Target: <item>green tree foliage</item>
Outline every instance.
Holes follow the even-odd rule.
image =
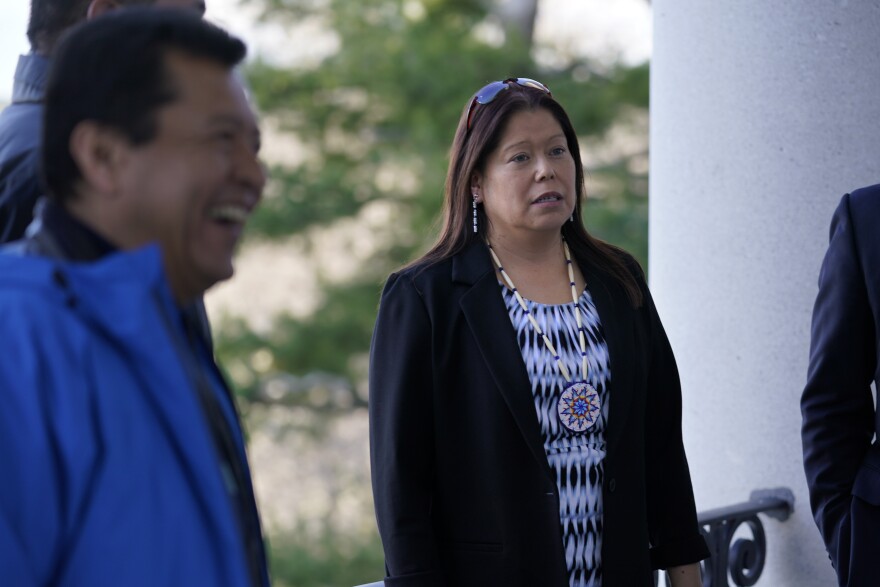
[[[314,370],[348,378],[355,401],[342,402],[343,407],[364,406],[364,398],[353,392],[363,381],[370,334],[382,281],[388,272],[423,252],[435,238],[449,147],[459,116],[475,90],[491,80],[512,76],[534,77],[547,84],[566,109],[583,138],[600,137],[625,113],[648,108],[648,65],[631,68],[600,66],[582,57],[554,55],[551,65],[537,63],[534,56],[546,51],[504,27],[482,0],[249,0],[260,5],[265,19],[278,23],[319,22],[338,37],[338,50],[314,67],[279,68],[265,61],[254,62],[246,74],[263,117],[303,145],[307,155],[296,165],[273,166],[266,198],[251,223],[249,239],[277,239],[305,231],[332,227],[342,219],[358,217],[368,206],[382,206],[390,213],[382,244],[363,264],[350,283],[328,283],[317,311],[307,318],[279,317],[272,333],[257,336],[240,323],[219,324],[218,352],[226,362],[236,361],[251,373],[233,378],[241,395],[258,400],[265,371],[253,368],[245,359],[259,349],[269,349],[272,359],[270,372],[301,375]],[[646,177],[633,171],[623,158],[588,170],[588,179],[601,177],[608,190],[586,208],[588,228],[601,237],[628,249],[644,262],[646,251]]]
[[[320,536],[304,541],[297,535],[293,534],[276,538],[272,543],[272,554],[270,562],[273,575],[279,586],[312,587],[333,587],[358,585],[368,581],[381,580],[384,558],[379,540],[359,541],[334,533],[328,532]]]

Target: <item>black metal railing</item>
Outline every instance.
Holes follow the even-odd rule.
[[[750,495],[749,501],[731,506],[709,510],[698,514],[698,521],[710,550],[710,558],[703,562],[703,587],[730,587],[731,583],[737,587],[750,587],[755,585],[763,572],[767,552],[766,537],[759,513],[781,521],[786,520],[794,510],[794,495],[789,488],[754,490]],[[750,536],[736,533],[743,527],[749,530]],[[382,587],[382,581],[360,587]],[[655,572],[655,586],[660,578]]]
[[[767,553],[766,536],[759,514],[782,521],[786,520],[794,510],[794,495],[789,488],[777,488],[752,491],[748,502],[702,512],[697,516],[702,532],[709,546],[711,557],[703,562],[703,587],[710,587],[750,587],[756,584],[763,571]],[[736,533],[741,527],[748,530],[745,536]]]

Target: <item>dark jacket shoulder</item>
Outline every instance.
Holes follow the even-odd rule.
[[[495,273],[486,245],[478,240],[469,244],[461,251],[449,257],[438,260],[420,259],[396,272],[391,275],[388,280],[389,284],[401,280],[405,280],[410,283],[421,293],[439,286],[452,288],[452,284],[473,284],[490,273]]]
[[[875,184],[875,185],[863,187],[853,191],[849,196],[849,200],[852,206],[875,205],[880,204],[880,184]]]

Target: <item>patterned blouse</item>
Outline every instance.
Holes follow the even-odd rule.
[[[589,371],[588,380],[600,395],[601,412],[595,424],[583,433],[573,433],[561,424],[557,411],[557,402],[567,383],[553,357],[535,331],[522,308],[511,291],[501,284],[502,294],[512,322],[531,383],[535,407],[549,464],[555,473],[560,499],[560,518],[570,587],[602,587],[602,563],[601,559],[603,512],[602,494],[603,476],[603,460],[606,454],[605,433],[608,417],[608,385],[611,376],[608,351],[599,317],[589,292],[586,288],[578,301],[586,332]],[[525,300],[530,312],[556,348],[574,380],[582,379],[577,323],[573,304],[548,305]]]

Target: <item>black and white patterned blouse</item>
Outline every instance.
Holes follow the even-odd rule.
[[[499,283],[512,322],[531,383],[535,407],[549,464],[555,473],[560,497],[560,516],[570,587],[602,587],[602,568],[601,553],[603,530],[603,506],[602,502],[603,462],[606,453],[605,434],[608,416],[610,369],[608,351],[598,314],[588,290],[584,290],[578,301],[586,330],[589,371],[588,379],[600,396],[601,412],[596,423],[583,433],[571,432],[560,423],[557,411],[559,396],[567,384],[554,359],[532,326],[527,316],[511,291]],[[525,300],[530,311],[562,357],[569,372],[577,381],[582,378],[577,322],[572,303],[551,305]]]

